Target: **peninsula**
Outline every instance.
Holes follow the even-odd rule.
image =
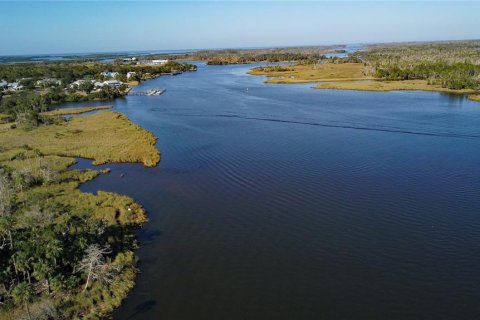
[[[106,111],[110,106],[54,110],[39,114],[42,124],[34,127],[15,121],[7,115],[1,115],[0,134],[0,243],[3,248],[0,263],[0,292],[2,299],[12,297],[16,304],[7,303],[0,313],[0,319],[20,319],[25,312],[25,303],[30,316],[36,320],[62,309],[62,318],[79,319],[105,317],[120,304],[134,284],[136,270],[136,259],[134,251],[137,246],[134,231],[148,220],[144,209],[130,197],[100,190],[97,195],[81,192],[78,188],[81,183],[93,179],[101,174],[108,174],[108,170],[68,170],[78,157],[92,159],[97,164],[112,162],[139,162],[147,166],[154,166],[160,161],[160,154],[155,146],[156,138],[149,132],[139,127],[118,112]],[[95,110],[95,114],[79,117],[73,116],[67,121],[62,115],[74,115]],[[31,302],[24,302],[21,295],[28,295]]]
[[[480,92],[480,41],[463,41],[461,42],[439,42],[372,46],[344,58],[333,58],[307,62],[303,62],[290,66],[275,66],[257,67],[250,70],[250,74],[268,76],[267,83],[317,83],[315,89],[329,89],[375,91],[412,90],[434,91],[455,94],[466,94],[472,100],[478,101]]]

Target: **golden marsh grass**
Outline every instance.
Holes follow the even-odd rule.
[[[254,68],[249,71],[249,74],[254,75],[264,75],[270,77],[265,81],[268,83],[306,83],[311,82],[334,81],[361,80],[371,79],[373,78],[365,76],[363,64],[357,63],[341,63],[337,64],[331,63],[324,63],[320,64],[296,65],[285,67],[289,71],[277,71],[277,68],[267,67],[260,67]]]
[[[353,81],[327,82],[319,84],[314,88],[321,89],[333,89],[346,90],[369,91],[390,91],[411,90],[432,91],[459,94],[465,94],[472,93],[472,90],[454,90],[441,87],[443,86],[430,84],[425,80],[414,80],[392,81],[377,81]]]
[[[376,79],[366,75],[364,64],[358,63],[324,63],[322,64],[313,64],[286,66],[281,68],[275,67],[257,67],[250,70],[248,74],[255,75],[263,75],[268,77],[266,83],[288,84],[289,83],[303,83],[320,82],[313,88],[320,89],[353,90],[362,91],[389,91],[410,90],[431,91],[455,94],[470,94],[469,99],[476,101],[480,101],[480,95],[476,94],[475,90],[468,89],[456,90],[445,88],[440,85],[433,84],[429,84],[427,80],[417,80],[385,81]]]
[[[93,159],[95,164],[101,164],[109,162],[139,162],[150,167],[156,165],[160,159],[160,152],[155,148],[156,139],[154,135],[133,123],[120,113],[107,111],[83,117],[75,117],[63,123],[37,127],[29,131],[4,127],[0,128],[0,145],[7,150],[21,147],[26,145],[39,150],[46,155],[55,155]]]

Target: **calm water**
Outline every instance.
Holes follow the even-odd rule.
[[[162,97],[129,97],[115,101],[115,108],[158,136],[158,146],[162,152],[161,165],[147,170],[140,165],[108,165],[113,172],[81,186],[84,191],[109,190],[131,195],[149,210],[150,222],[139,232],[141,269],[137,285],[114,318],[119,320],[140,319],[479,319],[480,310],[480,104],[436,93],[410,92],[378,93],[312,90],[308,85],[266,85],[261,77],[246,76],[247,66],[200,66],[198,72],[157,79],[143,84],[139,89],[159,87],[168,89]],[[77,167],[89,166],[86,161],[81,161]]]

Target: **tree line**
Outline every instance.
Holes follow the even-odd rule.
[[[438,84],[450,89],[469,89],[476,90],[480,88],[480,41],[471,41],[465,42],[461,42],[408,44],[378,46],[374,46],[365,51],[358,52],[353,56],[364,63],[372,75],[378,78],[389,80],[416,80],[414,79],[426,80],[431,84]]]
[[[125,77],[128,72],[135,72],[139,74],[144,74],[159,75],[163,73],[169,73],[173,71],[188,71],[197,68],[194,65],[170,61],[163,65],[144,65],[113,63],[111,64],[95,62],[62,61],[62,62],[26,63],[16,64],[0,64],[0,80],[5,80],[9,82],[15,82],[24,79],[25,84],[27,85],[41,79],[50,78],[61,80],[63,88],[76,80],[83,79],[103,79],[102,72],[106,71],[117,72]]]

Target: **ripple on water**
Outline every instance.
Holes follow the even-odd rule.
[[[105,189],[130,194],[149,210],[150,221],[139,234],[143,244],[139,251],[142,272],[132,293],[115,315],[117,319],[476,319],[479,313],[480,275],[476,270],[480,262],[479,207],[480,173],[478,145],[480,110],[473,102],[450,98],[435,93],[407,92],[380,93],[316,90],[303,86],[263,85],[262,78],[245,76],[246,66],[200,67],[198,72],[154,80],[148,85],[167,88],[167,93],[157,99],[134,97],[115,102],[115,108],[157,135],[163,161],[158,168],[148,169],[133,165],[114,165],[112,173],[81,186],[86,191]]]

